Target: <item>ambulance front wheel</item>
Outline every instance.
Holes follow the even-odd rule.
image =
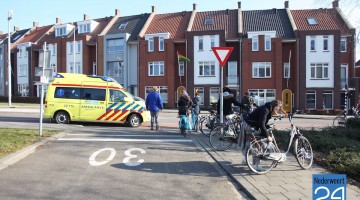
[[[55,116],[55,121],[60,124],[67,124],[71,121],[70,120],[68,113],[64,111],[60,111],[56,113]]]
[[[129,126],[132,127],[136,127],[140,126],[141,122],[142,122],[140,116],[136,114],[131,114],[133,115],[129,116],[128,121]]]

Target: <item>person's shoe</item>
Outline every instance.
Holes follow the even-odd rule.
[[[156,126],[156,131],[160,130],[159,129],[159,126]]]
[[[151,129],[152,130],[154,130],[152,126]]]
[[[246,165],[247,163],[246,159],[242,159],[241,164]]]

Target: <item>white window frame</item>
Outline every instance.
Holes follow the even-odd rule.
[[[329,36],[325,35],[327,36],[323,36],[323,51],[329,51]]]
[[[215,47],[215,37],[216,36],[212,35],[210,37],[210,47]]]
[[[75,42],[69,42],[69,53],[71,56],[74,52],[74,45],[73,47],[74,43]]]
[[[179,61],[179,71],[178,72],[179,76],[184,76],[185,72],[185,65],[184,61]]]
[[[198,49],[199,51],[203,51],[204,49],[204,45],[203,38],[204,37],[200,36],[198,38]]]
[[[305,108],[311,110],[315,110],[316,108],[316,91],[306,91],[305,100]],[[308,95],[314,95],[314,100],[313,98],[314,104],[313,102],[314,106],[313,107],[309,107],[308,104]]]
[[[160,36],[159,39],[159,51],[164,51],[165,49],[165,47],[164,44],[165,46],[164,41],[164,37]]]
[[[259,40],[257,35],[255,36],[253,36],[252,39],[252,51],[259,51]]]
[[[308,16],[307,21],[309,24],[310,25],[318,25],[318,22],[315,17],[309,17]]]
[[[164,71],[164,61],[155,61],[153,62],[149,62],[148,65],[148,76],[164,76],[165,72]],[[154,68],[158,67],[157,71],[159,72],[155,73],[156,69]]]
[[[284,63],[284,78],[290,78],[290,64],[288,63]]]
[[[154,38],[153,37],[149,37],[148,40],[148,52],[154,52]]]
[[[264,44],[265,50],[266,51],[271,51],[271,39],[270,35],[265,35],[264,38],[264,42],[265,46]]]
[[[26,97],[24,96],[29,96],[29,85],[27,84],[18,84],[18,94],[21,96]]]
[[[203,77],[207,76],[205,77],[211,76],[215,76],[215,61],[199,61],[199,76]],[[205,72],[209,72],[209,74],[205,74]],[[204,69],[206,68],[204,67],[209,68],[208,70]]]
[[[200,100],[200,105],[204,105],[204,87],[194,87],[194,93],[195,95],[195,91],[198,90],[198,93],[200,97],[201,102]]]
[[[213,87],[209,88],[209,100],[210,104],[214,103],[218,103],[217,102],[219,98],[220,88],[218,87]],[[213,102],[211,101],[212,97],[214,97],[214,101]],[[214,96],[213,93],[214,94],[216,94],[215,98]]]
[[[56,45],[54,44],[52,44],[52,55],[56,55]]]
[[[26,64],[21,64],[19,67],[19,77],[27,77],[28,75],[28,65]]]
[[[118,29],[120,30],[124,30],[126,27],[128,23],[128,22],[124,23],[121,23]]]
[[[314,36],[310,36],[310,51],[316,51],[316,37]]]
[[[76,53],[79,54],[81,53],[81,49],[82,45],[81,46],[81,41],[76,41],[76,45],[77,49],[76,47]]]
[[[252,78],[271,78],[271,62],[253,62],[252,65]],[[260,70],[265,70],[264,73],[264,77],[260,76]]]
[[[266,104],[264,103],[269,102],[276,99],[276,90],[274,89],[250,89],[248,90],[250,94],[250,95],[254,97],[254,102],[258,105],[260,106]]]
[[[347,38],[343,36],[342,38],[341,36],[340,47],[340,51],[342,52],[346,52],[347,50],[346,46],[347,48]],[[345,49],[342,48],[343,46],[344,48]]]
[[[329,79],[329,64],[327,63],[310,63],[310,78],[313,79],[317,79],[317,80],[321,79],[325,79],[325,80]],[[318,73],[318,69],[321,68],[321,74]]]
[[[334,99],[333,91],[324,91],[323,94],[323,109],[330,110],[332,110],[334,105],[332,104],[334,104],[334,100],[333,97]],[[326,95],[331,95],[331,107],[325,107],[325,103],[324,100],[325,99],[324,96]]]

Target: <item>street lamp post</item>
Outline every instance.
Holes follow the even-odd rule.
[[[11,50],[10,27],[10,20],[11,20],[13,15],[13,11],[11,10],[9,10],[8,15],[8,106],[11,107],[11,98],[12,94],[11,85],[11,53],[10,49]]]
[[[75,39],[76,31],[77,26],[74,25],[74,31],[73,46],[73,72],[76,73],[75,71],[76,67],[75,64],[76,66],[76,57],[75,52],[76,48],[75,47],[75,41],[76,43]]]

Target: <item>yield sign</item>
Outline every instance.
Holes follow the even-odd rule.
[[[221,67],[224,67],[225,64],[233,50],[233,47],[212,47],[212,49],[216,57],[220,63]]]

